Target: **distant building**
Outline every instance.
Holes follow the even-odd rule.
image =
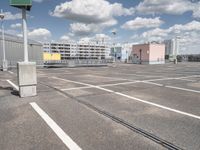
[[[165,47],[165,54],[169,59],[170,60],[174,60],[179,53],[179,48],[178,39],[176,38],[174,39],[166,40],[164,41]]]
[[[121,61],[124,62],[127,60],[131,53],[132,49],[132,44],[130,43],[126,43],[124,44],[116,45],[115,47],[113,46],[111,47],[111,51],[110,53],[113,59],[116,55],[116,59]]]
[[[16,35],[5,34],[5,51],[6,59],[8,62],[8,67],[12,66],[16,66],[18,61],[24,61],[24,44],[23,39],[22,37],[14,36]],[[30,40],[29,38],[28,43],[29,61],[33,61],[37,63],[37,65],[43,65],[43,55],[42,44],[33,40]],[[2,64],[3,55],[2,48],[2,34],[0,31],[0,67]]]
[[[111,54],[112,58],[116,58],[116,60],[121,60],[122,58],[122,47],[120,46],[114,46],[116,47],[111,47]]]
[[[163,44],[149,43],[147,44],[143,44],[133,45],[132,50],[131,57],[130,55],[129,62],[137,64],[164,64],[165,62],[165,45]]]
[[[53,42],[55,43],[44,43],[43,46],[43,50],[44,52],[53,53],[59,53],[61,56],[61,60],[76,59],[105,59],[107,54],[107,49],[109,48],[105,45],[89,43],[83,44],[85,43],[59,43]]]

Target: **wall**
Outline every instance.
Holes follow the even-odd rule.
[[[165,63],[165,45],[163,44],[150,44],[150,51],[149,64],[161,64]]]
[[[141,50],[141,61],[142,61],[141,63],[144,64],[148,63],[149,61],[149,44],[142,44],[138,45],[133,45],[132,56],[131,56],[133,60],[133,63],[140,63],[140,50]]]
[[[6,39],[5,42],[5,48],[6,58],[8,62],[8,66],[16,66],[17,62],[19,61],[23,61],[24,59],[24,51],[23,42],[19,41],[15,40],[17,41]],[[42,45],[38,44],[30,44],[29,42],[28,47],[29,57],[29,61],[34,61],[38,64],[36,65],[43,65],[43,54]],[[2,64],[3,55],[2,52],[2,40],[0,36],[0,67]]]

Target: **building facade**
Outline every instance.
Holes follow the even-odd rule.
[[[164,64],[165,62],[165,45],[163,44],[149,43],[147,44],[143,44],[133,45],[132,49],[132,53],[130,57],[129,61],[131,61],[131,63],[140,64]]]
[[[23,39],[24,38],[13,35],[5,34],[5,51],[6,59],[8,62],[8,67],[12,66],[15,67],[16,67],[18,61],[24,61],[24,46]],[[29,61],[33,61],[37,63],[37,65],[43,65],[43,55],[42,44],[33,40],[28,39],[28,45]],[[2,44],[2,34],[0,31],[0,66],[2,66],[3,53]]]
[[[165,47],[165,55],[170,59],[168,60],[172,60],[172,61],[176,58],[179,53],[179,41],[178,40],[180,39],[176,38],[174,39],[166,40],[164,41]]]
[[[112,46],[110,49],[110,55],[114,60],[115,58],[116,56],[116,60],[120,60],[122,62],[126,62],[128,59],[131,53],[132,49],[132,43],[123,43],[125,44],[115,45],[117,46]]]
[[[80,43],[58,43],[54,42],[56,43],[44,43],[43,46],[43,50],[44,52],[53,53],[59,53],[61,56],[61,60],[78,59],[105,59],[106,57],[106,53],[108,48],[106,45],[94,44],[86,43],[88,44]]]

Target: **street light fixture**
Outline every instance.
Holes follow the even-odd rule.
[[[0,17],[1,21],[2,35],[2,42],[3,54],[2,69],[3,71],[7,71],[7,62],[5,54],[5,41],[4,26],[4,20],[5,14],[4,16],[3,10],[1,10]]]

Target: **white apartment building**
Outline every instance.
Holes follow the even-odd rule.
[[[51,43],[45,43],[43,44],[43,48],[44,52],[55,53],[60,53],[61,55],[61,60],[74,59],[105,59],[107,54],[108,48],[109,50],[108,46],[102,44],[86,43],[58,43],[55,42]]]
[[[174,56],[178,55],[179,53],[179,42],[177,38],[173,39],[167,40],[164,41],[165,47],[165,55]]]

